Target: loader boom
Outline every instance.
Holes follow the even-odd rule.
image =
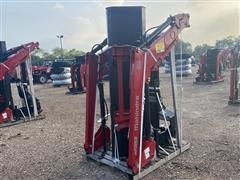
[[[6,57],[5,61],[4,59],[1,61],[4,61],[0,63],[0,80],[3,80],[5,76],[6,73],[11,73],[16,67],[24,62],[29,56],[31,52],[37,48],[38,48],[39,44],[37,43],[32,42],[23,45],[16,48],[14,49],[16,49],[10,56],[6,56]]]

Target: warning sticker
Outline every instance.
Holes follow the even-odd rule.
[[[145,158],[146,159],[148,159],[150,156],[150,148],[148,147],[144,150]]]
[[[7,113],[6,112],[2,113],[3,120],[4,119],[8,118],[7,117]]]
[[[165,45],[163,40],[161,40],[161,41],[155,44],[156,53],[160,53],[164,51],[165,51]]]

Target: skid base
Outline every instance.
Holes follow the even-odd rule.
[[[72,92],[67,92],[64,94],[68,95],[71,95],[82,94],[86,93],[86,91],[76,91]]]
[[[229,100],[228,103],[230,105],[240,105],[240,99],[236,100],[232,100],[234,101]]]
[[[212,81],[207,81],[209,82],[202,81],[196,82],[198,81],[193,82],[193,84],[202,85],[210,85],[222,82],[224,82],[224,79],[220,79],[222,80]]]
[[[71,95],[82,94],[86,93],[86,91],[74,90],[72,90],[68,89],[70,90],[65,93],[67,95]]]
[[[32,121],[41,120],[45,118],[45,115],[39,115],[36,117],[32,117],[31,119],[27,118],[25,119],[27,120],[23,119],[19,119],[21,120],[7,122],[0,124],[0,128],[8,127],[11,126],[16,125],[22,123],[31,122]]]
[[[106,152],[106,153],[102,158],[102,154],[103,150],[102,149],[94,152],[94,154],[87,154],[87,158],[90,159],[94,160],[98,162],[119,170],[129,175],[129,178],[134,180],[142,178],[147,175],[151,172],[155,170],[170,160],[179,155],[183,152],[190,148],[190,143],[183,141],[181,149],[177,148],[175,152],[172,147],[164,148],[169,154],[167,155],[165,152],[161,151],[159,155],[160,155],[159,158],[157,158],[150,163],[149,165],[142,169],[141,173],[135,174],[132,173],[131,169],[129,169],[126,162],[124,161],[117,162],[115,163],[113,158],[112,157],[112,153],[110,150]]]

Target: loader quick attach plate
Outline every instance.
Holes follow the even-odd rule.
[[[35,117],[32,117],[31,119],[27,117],[25,118],[27,119],[21,118],[21,119],[16,121],[12,121],[0,124],[0,128],[8,127],[11,126],[16,125],[22,123],[32,122],[33,121],[45,119],[46,116],[44,115],[39,115]]]
[[[159,158],[152,160],[152,162],[144,168],[142,168],[141,173],[135,174],[132,173],[131,169],[128,168],[127,163],[128,162],[122,161],[118,161],[120,162],[114,161],[114,159],[112,156],[112,151],[110,150],[107,151],[104,156],[102,156],[103,152],[103,149],[96,151],[92,154],[86,154],[87,158],[98,162],[102,164],[106,165],[119,170],[123,172],[124,173],[129,175],[129,178],[134,180],[136,179],[140,179],[147,175],[161,166],[190,148],[190,143],[188,143],[184,141],[182,141],[182,148],[176,148],[175,152],[172,146],[166,147],[163,148],[167,151],[168,155],[163,151],[161,149],[159,153]]]

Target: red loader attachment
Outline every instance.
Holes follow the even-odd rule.
[[[117,22],[116,26],[122,23],[121,27],[128,23],[124,16],[132,17],[138,14],[141,18],[144,7],[111,7],[107,8],[108,20],[108,37],[108,48],[97,53],[96,49],[86,54],[87,72],[86,113],[85,142],[84,147],[88,157],[95,160],[113,167],[117,168],[133,177],[142,177],[158,167],[165,162],[189,148],[189,144],[182,143],[180,130],[178,130],[179,123],[177,118],[176,105],[176,85],[174,73],[175,67],[172,70],[173,101],[175,105],[174,112],[169,111],[165,106],[162,101],[159,83],[159,68],[160,64],[173,48],[178,40],[178,36],[184,28],[189,27],[189,14],[179,14],[174,16],[170,16],[163,24],[156,27],[154,31],[149,34],[145,33],[138,29],[132,35],[137,37],[136,33],[140,34],[139,38],[132,44],[132,36],[126,37],[119,35],[119,30],[115,37],[111,36],[114,32],[111,25],[111,18],[118,17],[123,17]],[[104,88],[103,76],[109,74],[110,103],[106,102]],[[97,122],[97,99],[99,99],[100,118]],[[95,48],[100,49],[107,44],[102,43]],[[132,20],[132,26],[122,31],[127,31],[135,26]],[[164,121],[165,127],[161,127],[160,120]],[[96,132],[97,123],[101,124]],[[108,127],[107,119],[111,120]],[[141,25],[137,27],[145,27]],[[127,36],[130,34],[123,34]],[[136,18],[136,21],[140,20]]]
[[[39,100],[34,96],[34,92],[32,78],[31,66],[29,62],[30,54],[33,51],[38,48],[39,44],[33,42],[29,43],[7,50],[6,49],[5,42],[1,42],[0,63],[0,127],[4,127],[20,123],[29,119],[31,120],[39,118],[38,114],[42,111]],[[11,89],[11,80],[15,79],[19,96],[24,102],[22,106],[18,107],[13,101]],[[11,75],[15,72],[17,67],[21,67],[19,69],[18,77],[12,77]],[[30,92],[27,84],[27,83],[29,83]]]
[[[211,84],[219,82],[223,82],[224,80],[223,72],[227,67],[229,63],[229,60],[230,50],[226,49],[220,50],[222,49],[208,49],[207,52],[200,56],[199,68],[198,72],[199,74],[197,78],[196,76],[195,83],[200,84],[204,83],[205,84]]]
[[[240,104],[240,44],[238,41],[238,43],[231,51],[230,69],[230,89],[229,104]]]

